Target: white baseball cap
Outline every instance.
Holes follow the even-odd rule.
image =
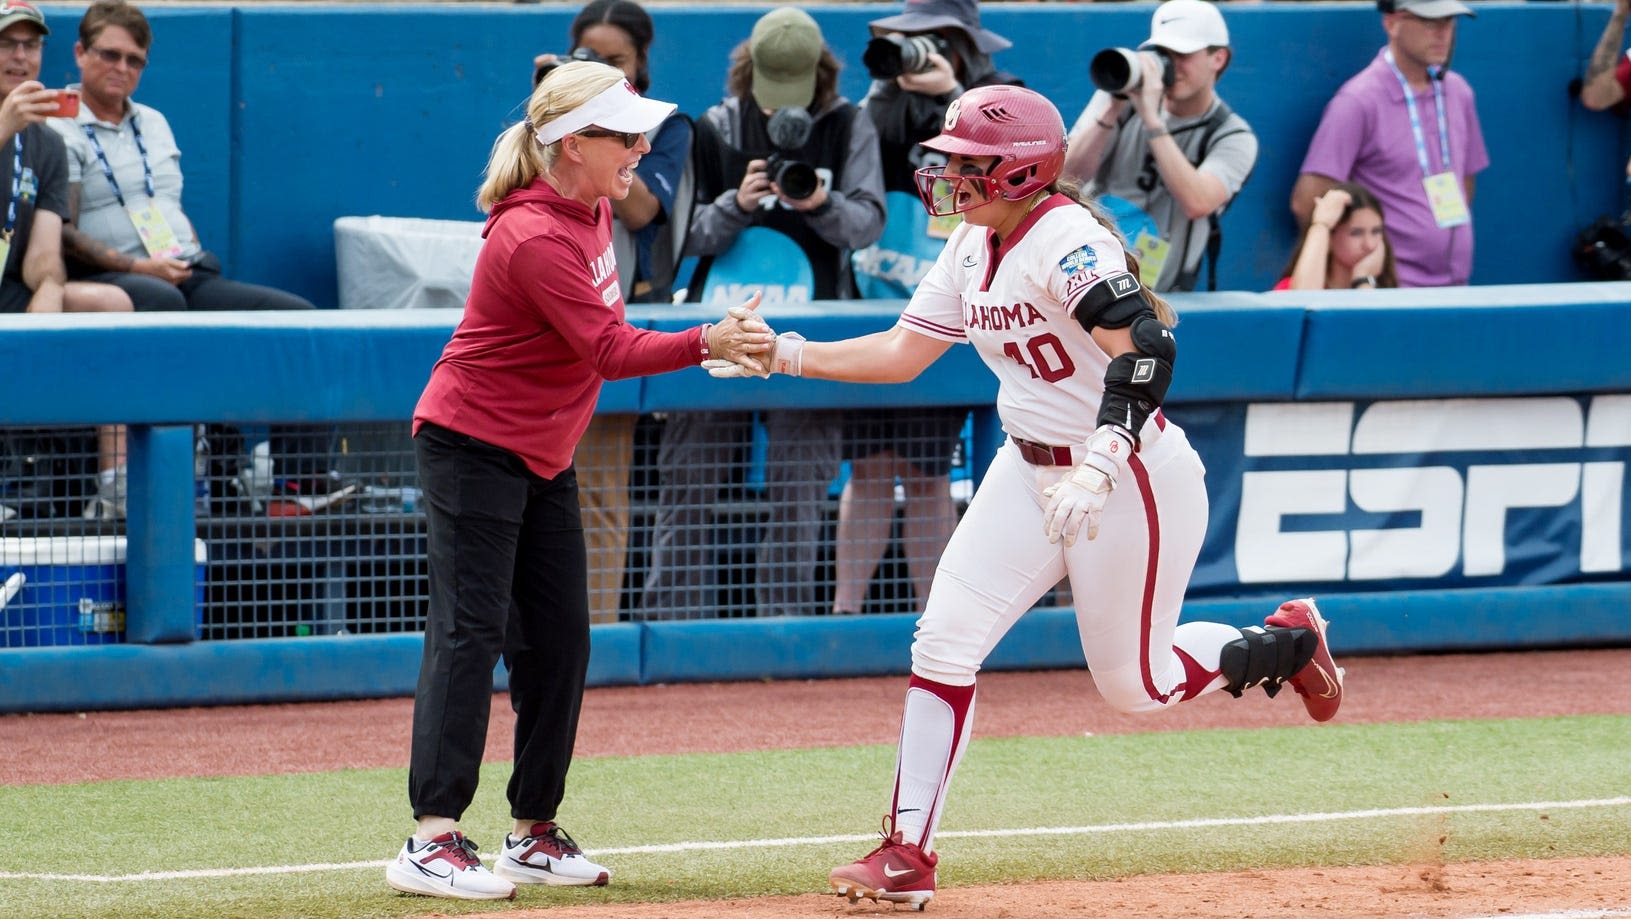
[[[567,135],[595,125],[609,131],[629,133],[644,133],[657,127],[677,108],[676,104],[645,98],[625,79],[613,84],[576,108],[537,128],[537,140],[546,145],[556,142]]]
[[[1394,0],[1390,2],[1383,0],[1378,4],[1382,12],[1410,12],[1423,19],[1440,19],[1458,16],[1476,17],[1476,13],[1468,6],[1458,0]]]
[[[1180,54],[1187,54],[1211,47],[1228,47],[1230,43],[1227,28],[1218,7],[1205,0],[1169,0],[1159,5],[1152,16],[1150,37],[1139,46],[1142,51],[1158,47]]]

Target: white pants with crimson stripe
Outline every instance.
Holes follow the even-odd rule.
[[[1208,515],[1203,466],[1181,429],[1170,423],[1135,454],[1106,503],[1097,540],[1079,539],[1073,547],[1048,543],[1043,527],[1044,489],[1068,473],[1068,468],[1030,466],[1010,441],[999,452],[942,557],[912,648],[913,674],[903,714],[892,814],[905,839],[930,850],[950,779],[971,733],[975,677],[985,658],[1021,615],[1067,574],[1070,580],[1084,653],[1097,689],[1114,708],[1130,712],[1156,711],[1222,687],[1218,660],[1222,646],[1242,635],[1234,626],[1200,622],[1177,624],[1182,600],[1205,534]]]

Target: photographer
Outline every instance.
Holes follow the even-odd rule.
[[[814,301],[854,298],[850,252],[878,239],[885,219],[877,139],[871,122],[837,92],[839,65],[811,16],[796,7],[780,7],[759,18],[748,41],[734,49],[727,78],[728,97],[708,110],[696,124],[696,208],[685,253],[701,256],[689,287],[691,300],[701,301],[717,256],[742,255],[741,246],[753,246],[748,229],[769,228],[788,237],[808,262]],[[682,412],[669,416],[659,455],[661,474],[651,560],[643,602],[643,616],[712,615],[718,604],[713,509],[722,486],[730,478],[729,457],[752,423],[745,412]],[[816,581],[828,488],[839,469],[840,413],[779,410],[763,414],[769,440],[765,474],[769,518],[758,540],[755,586],[760,615],[818,614],[827,606]]]
[[[990,56],[1013,46],[1009,40],[980,26],[978,4],[972,0],[925,0],[908,4],[903,13],[869,22],[872,37],[863,58],[874,81],[861,105],[877,128],[886,190],[914,194],[913,173],[922,166],[942,164],[944,157],[920,146],[921,141],[939,133],[947,106],[969,88],[991,85],[1025,85],[1017,76],[998,70]]]
[[[914,173],[918,168],[945,164],[946,156],[920,145],[940,132],[948,105],[969,89],[992,85],[1024,85],[1018,77],[997,69],[990,55],[1012,47],[1008,39],[981,27],[975,0],[911,0],[901,13],[869,22],[872,37],[862,58],[874,80],[861,106],[878,132],[886,194],[892,196],[883,240],[855,256],[855,272],[863,298],[908,298],[940,252],[949,229],[945,219],[933,223],[917,200]],[[901,546],[917,610],[922,611],[939,558],[957,521],[949,473],[968,409],[936,408],[860,410],[846,413],[844,454],[851,464],[851,476],[840,498],[836,551],[834,613],[862,612],[873,576],[888,549],[895,515],[895,483],[898,477],[904,494]]]
[[[1220,11],[1206,0],[1167,0],[1153,13],[1150,37],[1131,55],[1124,85],[1098,88],[1070,133],[1065,174],[1090,179],[1095,193],[1116,198],[1147,214],[1156,232],[1133,233],[1129,242],[1139,253],[1145,284],[1159,291],[1194,290],[1203,259],[1210,253],[1211,276],[1207,287],[1213,287],[1220,235],[1216,217],[1240,190],[1255,164],[1259,144],[1249,125],[1217,96],[1214,85],[1232,60],[1228,31]],[[1122,49],[1110,49],[1093,60],[1126,56]],[[1113,211],[1120,202],[1107,200]]]

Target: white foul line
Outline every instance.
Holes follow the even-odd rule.
[[[1073,827],[1039,827],[987,830],[944,831],[937,834],[940,838],[999,838],[1029,836],[1062,836],[1277,824],[1298,824],[1408,816],[1523,811],[1543,811],[1631,806],[1631,796],[1570,801],[1426,806],[1319,813],[1273,815],[1110,824]],[[185,870],[112,875],[18,872],[0,872],[0,880],[72,881],[100,883],[230,877],[252,875],[308,873],[386,867],[390,859],[352,862]],[[747,840],[699,841],[593,849],[596,857],[629,854],[660,854],[715,850],[804,846],[874,841],[877,834],[792,837]],[[1631,911],[1611,913],[1554,914],[1559,919],[1588,919],[1598,916],[1631,916]],[[1503,916],[1499,919],[1521,919],[1525,917]]]

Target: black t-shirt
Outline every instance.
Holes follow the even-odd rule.
[[[56,132],[42,124],[30,124],[21,132],[23,169],[18,198],[16,220],[9,253],[4,267],[3,284],[23,284],[22,266],[30,237],[36,209],[44,209],[58,214],[66,224],[69,219],[66,147],[63,140]],[[0,148],[0,197],[9,202],[13,184],[14,143],[8,139]],[[0,225],[3,225],[7,205],[0,202]]]

